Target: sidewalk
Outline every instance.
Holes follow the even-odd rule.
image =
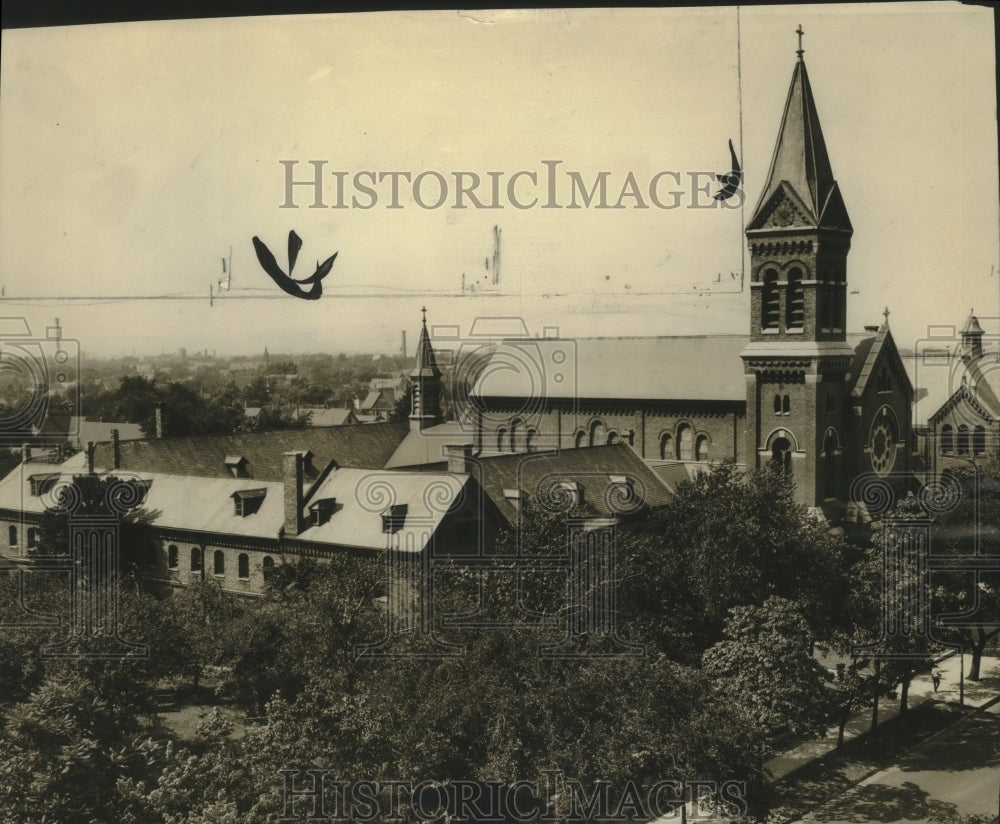
[[[957,654],[939,662],[937,667],[943,675],[938,691],[934,692],[929,672],[922,673],[911,681],[908,696],[908,707],[912,709],[931,699],[958,704],[960,699],[960,662]],[[835,749],[837,742],[837,726],[829,728],[823,738],[807,740],[771,758],[765,765],[773,782]],[[1000,658],[983,656],[981,667],[981,679],[977,682],[964,681],[964,704],[969,707],[979,707],[1000,694]],[[871,723],[871,705],[852,716],[845,729],[845,743],[869,731]],[[899,712],[899,699],[883,698],[879,702],[879,725],[897,716]],[[967,673],[971,661],[971,655],[965,654],[964,666]]]

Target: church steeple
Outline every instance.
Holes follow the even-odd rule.
[[[753,265],[751,339],[803,343],[807,341],[845,341],[847,281],[846,260],[853,229],[831,166],[803,56],[799,26],[799,49],[767,178],[746,232]]]
[[[748,231],[762,228],[785,183],[794,197],[795,205],[803,207],[787,225],[831,228],[851,232],[851,224],[832,170],[804,60],[800,34],[800,46],[766,183],[748,226]]]
[[[412,387],[410,423],[412,431],[421,431],[426,428],[441,423],[440,392],[441,372],[437,365],[426,324],[426,308],[422,308],[423,317],[420,335],[416,349],[415,366],[410,375]]]

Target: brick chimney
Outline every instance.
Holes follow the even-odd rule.
[[[93,441],[88,441],[86,449],[87,463],[87,468],[88,474],[94,475],[94,467],[95,445]]]
[[[288,537],[296,537],[302,529],[303,523],[302,513],[303,493],[303,472],[304,456],[301,451],[283,452],[284,511],[284,534]]]
[[[473,444],[467,443],[465,444],[451,444],[445,445],[443,449],[444,455],[447,460],[447,471],[450,473],[463,474],[472,474],[472,464]]]
[[[119,429],[111,429],[110,433],[113,459],[113,468],[117,470],[120,468],[121,462],[121,457],[119,437]]]
[[[158,402],[155,406],[155,437],[159,439],[163,439],[163,418],[164,402]]]

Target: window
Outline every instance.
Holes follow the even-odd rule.
[[[264,556],[262,563],[263,573],[266,578],[273,570],[275,566],[273,558],[270,556]]]
[[[238,557],[238,576],[240,580],[248,580],[250,576],[249,561],[249,556],[245,553],[240,553]]]
[[[607,435],[607,430],[605,424],[600,420],[595,420],[590,427],[589,446],[601,445],[606,443]]]
[[[779,470],[790,476],[791,474],[791,443],[787,438],[781,437],[775,440],[772,444],[772,465]]]
[[[60,477],[59,473],[50,473],[42,475],[34,475],[29,478],[30,491],[32,496],[37,497],[43,495],[54,486]]]
[[[527,452],[531,452],[535,451],[535,447],[534,440],[537,434],[535,429],[528,429],[526,434],[526,438],[525,447]]]
[[[836,460],[837,438],[835,434],[832,430],[827,433],[825,438],[823,447],[824,453],[824,496],[828,499],[832,499],[837,498],[837,462]]]
[[[779,415],[781,414],[782,406],[781,394],[775,394],[773,404],[774,414]]]
[[[941,453],[946,454],[953,452],[954,448],[953,437],[953,430],[951,426],[947,424],[941,426],[940,437]]]
[[[32,527],[27,529],[27,547],[32,548],[37,547],[39,531],[37,528]]]
[[[887,369],[883,367],[880,372],[878,380],[877,391],[880,392],[892,392],[892,383],[891,378]]]
[[[225,573],[225,556],[222,550],[215,550],[213,557],[213,571],[215,576],[223,576]]]
[[[13,546],[17,546],[18,540],[18,531],[16,526],[12,525],[9,528],[9,545],[13,547]]]
[[[200,548],[193,547],[190,552],[190,571],[197,572],[202,570],[202,556]]]
[[[521,451],[522,425],[518,419],[511,422],[510,429],[510,452],[516,452]]]
[[[672,436],[668,433],[662,433],[660,440],[660,459],[666,459],[674,457],[672,450]]]
[[[790,396],[786,394],[782,399],[782,412],[785,416],[790,414]]]
[[[266,489],[249,489],[247,490],[240,490],[232,494],[234,501],[234,514],[239,517],[244,517],[256,513],[260,508],[266,495]]]
[[[802,329],[804,325],[804,292],[802,282],[803,278],[801,269],[793,268],[788,275],[786,314],[786,328]]]
[[[778,329],[780,313],[780,298],[777,284],[778,276],[776,270],[770,269],[765,272],[763,279],[762,302],[762,327],[766,329]]]
[[[382,531],[385,533],[394,533],[402,529],[407,514],[408,508],[408,504],[394,504],[382,513]]]
[[[985,430],[983,426],[977,425],[974,430],[973,435],[973,452],[978,455],[982,455],[986,452],[985,435]]]
[[[958,426],[957,445],[957,454],[968,454],[969,450],[969,430],[967,426],[963,424]]]
[[[336,498],[317,499],[310,507],[311,518],[313,526],[320,526],[328,522],[337,509]]]
[[[686,424],[682,424],[677,430],[678,452],[678,458],[681,460],[692,460],[693,456],[693,431],[690,425]]]
[[[177,545],[170,545],[168,548],[168,567],[173,570],[177,569],[179,565],[179,551]]]
[[[613,430],[608,433],[607,438],[607,444],[610,445],[621,443],[621,439],[619,435],[616,431]]]
[[[585,431],[581,431],[576,434],[575,439],[575,447],[578,448],[586,446],[586,441],[587,435]]]
[[[702,434],[697,437],[696,444],[696,459],[699,461],[707,461],[709,456],[709,440],[707,435]]]
[[[506,433],[506,429],[502,427],[497,430],[497,445],[496,447],[498,452],[502,452],[505,451]]]

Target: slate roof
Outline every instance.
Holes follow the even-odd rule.
[[[746,402],[746,387],[743,364],[739,355],[750,339],[745,335],[713,335],[707,336],[633,337],[558,339],[511,339],[500,342],[476,383],[473,394],[478,397],[508,398],[595,399],[629,400],[646,399]]]
[[[443,473],[392,473],[358,469],[334,469],[305,502],[304,511],[312,500],[335,498],[337,505],[329,521],[316,527],[307,524],[296,539],[335,546],[383,550],[391,543],[383,528],[382,513],[392,502],[408,505],[399,530],[392,535],[392,545],[406,551],[420,551],[452,506],[460,501],[470,477]],[[138,472],[139,478],[150,483],[142,508],[151,526],[275,540],[284,522],[283,484],[252,479],[195,477],[152,472]],[[29,477],[52,470],[52,465],[27,464],[14,470],[0,482],[0,508],[42,514],[46,500],[30,494]],[[246,516],[237,515],[233,495],[249,491],[264,495],[257,510]],[[61,466],[58,473],[68,479],[84,470],[78,455]],[[391,500],[378,497],[384,491],[389,489]],[[115,471],[97,469],[113,476]]]
[[[231,475],[224,462],[227,455],[243,456],[248,461],[250,478],[278,481],[282,479],[282,454],[287,451],[306,450],[313,452],[313,465],[321,469],[334,460],[340,466],[374,469],[382,469],[409,431],[409,422],[390,423],[386,422],[359,427],[348,426],[318,427],[224,436],[217,435],[125,441],[120,444],[121,468],[141,472],[159,472],[206,477],[226,477]],[[95,454],[95,465],[113,466],[110,444],[98,444]]]
[[[84,445],[90,442],[96,443],[111,440],[111,430],[118,429],[120,440],[134,440],[144,438],[140,425],[135,423],[102,422],[90,421],[75,415],[70,421],[70,434],[78,444]]]
[[[564,450],[560,452],[517,454],[480,458],[472,463],[473,473],[485,493],[508,523],[516,524],[518,511],[515,504],[505,496],[505,490],[518,490],[536,510],[545,511],[545,501],[558,494],[553,486],[562,483],[579,483],[583,507],[601,515],[626,514],[642,504],[655,507],[666,504],[671,496],[669,491],[637,454],[626,443]],[[631,479],[633,492],[631,502],[618,497],[624,492],[611,476]]]
[[[386,464],[386,468],[416,467],[446,463],[447,459],[443,455],[444,445],[471,442],[474,438],[475,432],[470,426],[455,422],[446,422],[435,426],[426,428],[422,432],[410,431]]]

